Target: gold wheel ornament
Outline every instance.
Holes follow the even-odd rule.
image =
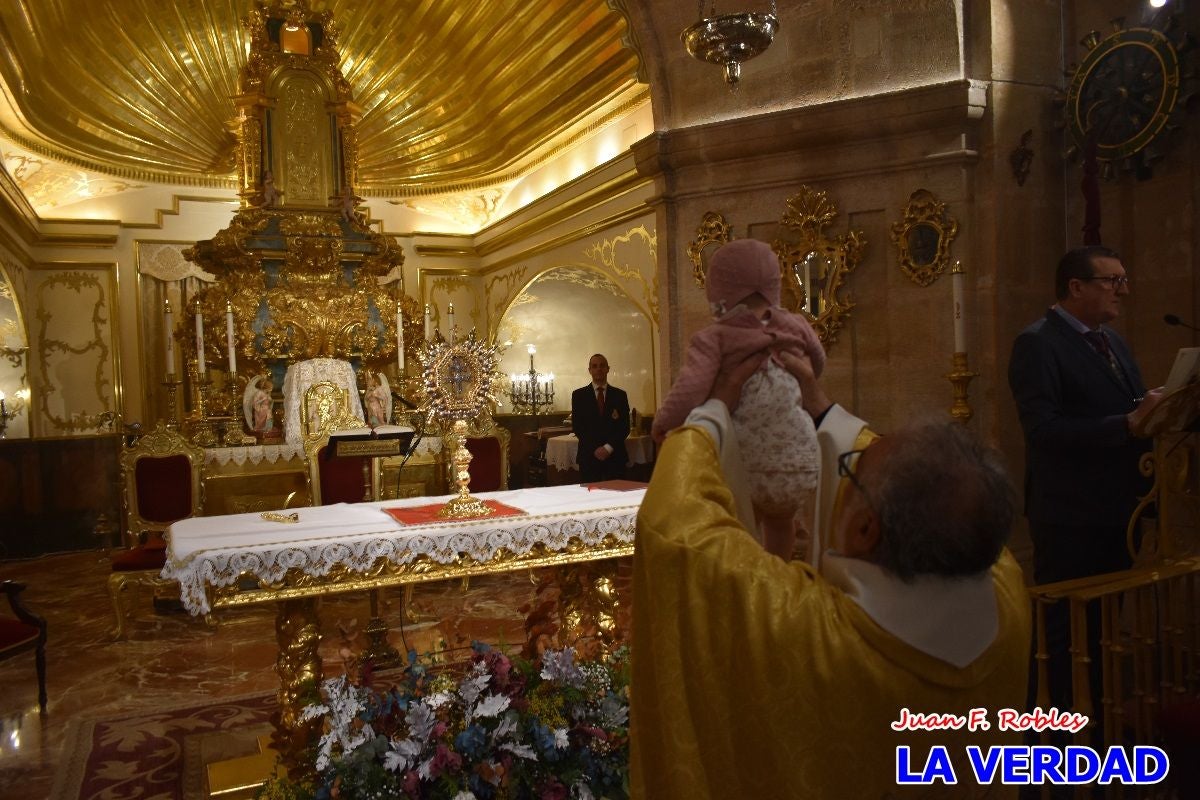
[[[826,349],[837,340],[837,336],[854,304],[843,293],[845,281],[861,260],[866,239],[861,231],[851,231],[832,237],[823,233],[837,215],[837,208],[824,192],[801,185],[800,191],[785,200],[787,208],[781,219],[782,236],[771,244],[781,263],[784,304],[791,310],[806,315]]]
[[[1176,17],[1168,15],[1163,30],[1148,27],[1124,29],[1116,19],[1113,30],[1105,39],[1096,31],[1089,32],[1080,43],[1089,50],[1075,70],[1066,94],[1065,110],[1071,143],[1067,156],[1086,154],[1093,145],[1103,178],[1116,176],[1116,167],[1134,171],[1140,179],[1150,177],[1152,163],[1163,156],[1163,135],[1180,125],[1184,107],[1195,88],[1190,85],[1191,71],[1184,64],[1186,33],[1176,30]]]

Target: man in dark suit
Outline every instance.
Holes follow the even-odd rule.
[[[572,425],[579,442],[577,459],[582,482],[588,482],[624,478],[627,460],[626,440],[630,430],[629,406],[626,392],[607,383],[609,365],[604,355],[596,354],[590,357],[588,368],[593,383],[575,390],[572,395]]]
[[[1159,389],[1148,394],[1126,342],[1106,324],[1119,317],[1121,300],[1129,294],[1129,282],[1118,254],[1108,248],[1093,246],[1073,249],[1060,260],[1055,279],[1057,303],[1015,339],[1009,367],[1009,383],[1018,409],[1026,443],[1025,506],[1034,546],[1034,580],[1040,584],[1128,569],[1132,562],[1126,544],[1126,527],[1140,496],[1149,489],[1149,483],[1138,471],[1138,460],[1150,445],[1130,431],[1162,399]],[[1061,603],[1049,609],[1046,623],[1051,659],[1051,698],[1061,709],[1070,703],[1067,604]]]

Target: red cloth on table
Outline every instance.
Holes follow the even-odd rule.
[[[403,525],[419,525],[462,521],[462,519],[449,519],[438,517],[438,512],[444,507],[445,503],[437,503],[428,505],[409,507],[387,508],[383,510]],[[483,504],[494,511],[490,514],[466,519],[479,519],[506,516],[514,516],[528,514],[524,510],[504,504],[494,500],[483,500]]]

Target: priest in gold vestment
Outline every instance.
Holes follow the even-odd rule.
[[[1031,619],[1020,567],[1004,547],[1013,516],[1012,490],[995,456],[956,423],[929,423],[872,441],[863,423],[836,405],[826,408],[818,430],[824,464],[837,463],[840,472],[822,477],[836,486],[834,507],[816,515],[832,527],[816,532],[824,550],[820,569],[768,555],[739,522],[735,502],[724,478],[733,434],[728,415],[747,372],[718,383],[712,398],[665,442],[639,516],[634,571],[631,791],[637,798],[876,798],[910,796],[982,797],[1015,795],[1015,786],[977,784],[964,748],[1020,743],[1020,733],[998,731],[996,712],[1004,708],[1023,709]],[[909,771],[922,772],[932,744],[945,745],[959,782],[910,787],[897,785],[897,746],[910,746]],[[967,714],[985,708],[988,730],[892,730],[905,708],[912,714]]]

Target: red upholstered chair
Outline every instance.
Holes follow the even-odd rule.
[[[35,662],[38,681],[38,701],[41,712],[45,713],[47,704],[45,654],[45,646],[47,635],[47,625],[45,620],[26,609],[19,596],[26,586],[9,580],[0,581],[0,586],[7,598],[15,619],[6,616],[0,617],[0,660],[4,660],[22,653],[33,650],[35,654]]]
[[[485,416],[469,427],[466,447],[473,457],[468,467],[471,478],[469,489],[473,493],[503,490],[507,490],[509,475],[509,453],[510,433],[505,429],[496,425],[490,416]],[[455,489],[452,473],[450,477],[450,492]],[[446,456],[453,474],[453,465],[448,452]]]
[[[124,637],[132,597],[138,588],[165,589],[175,585],[159,578],[166,556],[163,534],[172,522],[201,514],[204,450],[193,445],[177,432],[170,430],[160,421],[154,430],[138,439],[135,445],[124,450],[121,455],[128,548],[113,554],[108,588],[117,619],[116,638]]]

